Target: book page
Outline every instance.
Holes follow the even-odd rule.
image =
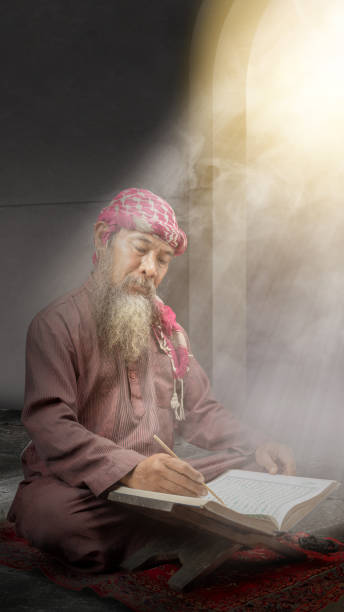
[[[309,500],[326,489],[333,481],[328,480],[269,474],[239,470],[230,470],[208,484],[223,500],[230,509],[239,513],[257,516],[266,515],[274,517],[280,526],[288,511],[297,504]],[[209,500],[214,499],[209,496]]]

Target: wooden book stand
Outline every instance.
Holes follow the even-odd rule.
[[[139,514],[165,524],[166,530],[157,529],[157,534],[150,537],[149,543],[135,553],[122,564],[122,569],[131,570],[142,568],[145,566],[178,559],[182,567],[169,579],[169,586],[176,591],[180,591],[188,587],[197,579],[210,573],[230,558],[233,553],[241,548],[254,548],[260,545],[273,550],[277,553],[294,559],[306,557],[305,553],[296,550],[286,544],[279,541],[278,536],[265,534],[245,528],[213,514],[203,508],[188,507],[167,502],[164,510],[160,501],[158,508],[153,500],[148,500],[144,498],[137,498],[137,503],[135,509]],[[133,503],[127,504],[133,510]]]

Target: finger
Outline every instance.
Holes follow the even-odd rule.
[[[296,473],[296,465],[293,457],[291,452],[287,448],[285,451],[281,452],[280,457],[279,456],[280,461],[283,466],[283,473],[287,475],[295,475]]]
[[[194,488],[188,486],[184,486],[184,484],[171,481],[167,479],[164,479],[164,483],[160,485],[159,490],[163,491],[163,487],[169,493],[177,495],[180,495],[188,497],[203,497],[207,495],[207,489],[206,489],[200,485]]]
[[[262,467],[269,473],[272,474],[276,474],[278,471],[278,466],[273,459],[268,451],[266,450],[261,449],[257,454],[256,459],[257,463]]]
[[[188,463],[177,458],[168,457],[166,463],[169,469],[173,470],[180,474],[184,475],[193,481],[199,483],[204,483],[205,481],[204,477],[200,472],[195,469]]]
[[[198,494],[196,495],[188,490],[183,489],[179,487],[175,484],[165,480],[164,485],[162,485],[159,489],[159,491],[164,493],[176,495],[180,495],[186,497],[191,497],[195,498],[200,497],[204,497],[206,493]]]
[[[177,486],[180,491],[184,491],[181,493],[185,495],[201,496],[206,495],[207,490],[205,488],[202,483],[196,482],[185,476],[167,468],[166,475],[166,479],[169,483],[173,483],[173,486]]]
[[[186,476],[175,471],[170,469],[166,465],[166,473],[164,476],[164,486],[168,486],[170,490],[178,494],[189,496],[203,496],[207,494],[207,489],[200,483],[190,479]]]
[[[282,473],[288,475],[294,475],[296,472],[296,467],[293,454],[290,448],[286,445],[282,444],[279,444],[272,448],[271,447],[271,451],[275,460],[277,461],[281,468]]]
[[[290,464],[286,466],[285,466],[283,470],[283,474],[292,476],[296,475],[296,468],[295,464]]]

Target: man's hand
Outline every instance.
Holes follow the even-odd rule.
[[[255,455],[256,463],[262,467],[271,474],[275,474],[279,472],[288,475],[294,475],[296,471],[295,462],[292,450],[286,445],[274,442],[267,442],[257,448]]]
[[[190,465],[186,462],[180,459],[172,457],[164,453],[157,453],[145,459],[141,462],[128,474],[121,479],[121,482],[128,487],[153,491],[188,496],[203,496],[207,494],[207,489],[203,486],[204,478],[201,473],[197,471]]]

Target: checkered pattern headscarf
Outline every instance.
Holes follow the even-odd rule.
[[[150,191],[143,189],[132,188],[123,190],[115,196],[110,205],[103,209],[99,215],[97,221],[104,221],[109,227],[108,231],[103,234],[103,242],[105,243],[112,234],[118,231],[121,227],[131,230],[136,230],[144,232],[148,232],[156,235],[172,247],[175,255],[180,255],[186,250],[187,244],[187,239],[185,233],[179,227],[173,210],[169,204],[161,198]]]

